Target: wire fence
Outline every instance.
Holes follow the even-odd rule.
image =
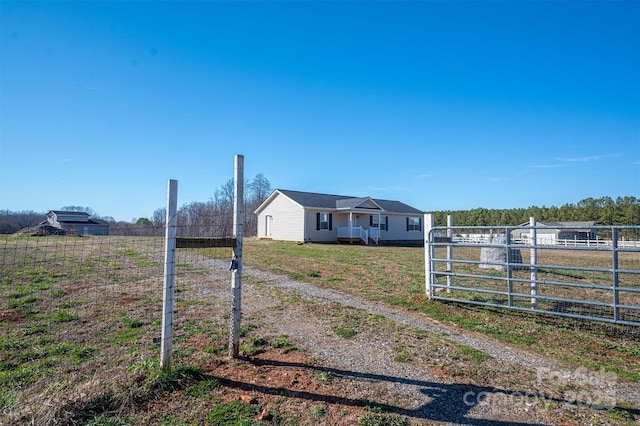
[[[0,407],[8,418],[20,418],[27,413],[30,418],[39,418],[36,411],[50,409],[45,402],[51,395],[69,391],[80,392],[82,386],[107,386],[146,362],[157,363],[163,310],[164,238],[158,228],[129,226],[125,229],[111,229],[109,236],[48,235],[44,236],[0,236],[0,323],[2,327],[0,349]],[[198,248],[191,243],[190,248],[176,248],[175,267],[174,354],[178,357],[191,349],[186,343],[194,327],[209,328],[212,348],[218,334],[220,343],[215,350],[226,351],[225,325],[206,318],[222,295],[213,293],[211,283],[215,281],[229,282],[229,263],[233,249],[222,247]],[[202,235],[205,231],[178,226],[177,235]]]

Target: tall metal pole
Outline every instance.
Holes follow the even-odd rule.
[[[511,239],[509,229],[505,227],[505,239],[506,261],[507,280],[508,302],[508,306],[513,307],[513,270],[512,266],[513,258],[513,253],[511,247]]]
[[[537,281],[538,277],[537,264],[537,223],[535,217],[530,217],[530,245],[532,246],[530,250],[530,263],[531,267],[530,272],[530,276],[531,282],[530,286],[531,300],[531,309],[537,309],[537,300],[535,296],[537,296]]]
[[[447,236],[448,240],[447,251],[447,270],[449,274],[447,277],[447,293],[451,292],[452,281],[452,277],[453,269],[453,234],[453,219],[452,215],[447,215]]]
[[[619,275],[618,270],[619,266],[618,259],[618,228],[612,226],[612,275],[613,303],[613,318],[616,323],[620,320],[619,295]]]
[[[175,268],[176,233],[177,219],[177,194],[178,184],[177,180],[169,180],[168,185],[166,220],[164,280],[163,297],[162,333],[161,338],[161,355],[160,364],[163,369],[170,369],[171,365],[172,338],[173,330],[174,298]]]
[[[229,354],[230,358],[238,358],[239,354],[239,340],[241,317],[242,270],[243,230],[243,211],[244,189],[244,156],[236,154],[234,166],[234,200],[233,235],[236,240],[236,245],[233,251],[233,257],[230,268],[232,273],[231,280],[231,289],[232,295],[230,327]]]
[[[433,264],[432,260],[433,256],[433,248],[431,238],[432,238],[431,231],[434,226],[434,219],[433,214],[424,214],[424,221],[425,224],[424,229],[424,238],[425,260],[425,288],[427,297],[432,298],[432,270]]]

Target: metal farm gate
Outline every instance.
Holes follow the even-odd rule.
[[[558,226],[539,225],[533,217],[528,224],[520,226],[454,226],[449,215],[447,227],[433,227],[433,216],[428,213],[425,217],[425,250],[426,292],[431,299],[443,300],[600,321],[640,327],[640,226],[600,226],[596,227]]]

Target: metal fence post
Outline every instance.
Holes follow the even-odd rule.
[[[453,219],[452,215],[447,215],[447,236],[448,240],[447,251],[447,270],[449,274],[447,277],[447,293],[450,293],[453,279],[452,273],[453,273],[453,244]]]
[[[537,306],[537,300],[535,297],[537,294],[537,241],[536,217],[530,217],[530,243],[532,247],[530,250],[530,263],[531,267],[530,272],[531,286],[530,284],[531,296],[531,308],[536,310]]]
[[[233,229],[234,237],[236,240],[236,245],[233,251],[233,258],[231,264],[231,287],[232,293],[230,334],[229,343],[229,354],[230,358],[238,358],[239,354],[239,340],[241,317],[242,270],[243,230],[243,212],[244,190],[244,156],[240,155],[236,155],[234,165],[234,206]]]
[[[618,258],[618,230],[616,227],[612,227],[612,271],[613,309],[613,318],[614,322],[618,322],[620,320],[619,315],[620,315],[619,302],[619,278],[618,269],[619,265]]]
[[[513,259],[511,245],[511,238],[509,228],[504,228],[505,236],[506,263],[507,277],[508,299],[508,306],[511,307],[513,306],[513,270],[512,263]]]
[[[165,242],[165,255],[164,276],[163,299],[162,333],[161,338],[161,353],[160,364],[163,369],[169,369],[171,365],[172,337],[173,333],[174,297],[175,269],[176,232],[177,218],[177,192],[178,184],[177,180],[169,180],[168,185]]]
[[[425,225],[424,230],[425,258],[425,270],[426,290],[426,294],[430,299],[433,295],[432,280],[432,266],[433,248],[431,238],[431,231],[434,226],[434,219],[433,214],[424,214],[424,221]]]

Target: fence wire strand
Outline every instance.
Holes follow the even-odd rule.
[[[93,379],[83,374],[90,371],[94,378],[104,377],[107,384],[116,381],[143,360],[153,363],[159,356],[159,346],[155,343],[161,332],[161,325],[164,270],[164,234],[148,227],[129,228],[122,230],[112,229],[109,236],[50,235],[46,236],[0,236],[0,323],[2,327],[0,349],[0,388],[11,389],[11,405],[1,407],[8,418],[20,418],[22,410],[34,410],[30,402],[34,397],[51,391],[44,382],[55,383],[62,389],[76,389]],[[231,258],[231,248],[205,248],[201,249],[176,249],[176,302],[174,324],[182,330],[176,335],[174,347],[177,356],[187,350],[183,342],[189,338],[189,324],[212,309],[220,295],[213,293],[208,285],[213,280],[229,280],[228,262]],[[178,235],[203,235],[201,231],[190,227],[179,227]],[[53,376],[55,380],[41,381],[42,376]],[[223,331],[211,323],[211,330]]]

